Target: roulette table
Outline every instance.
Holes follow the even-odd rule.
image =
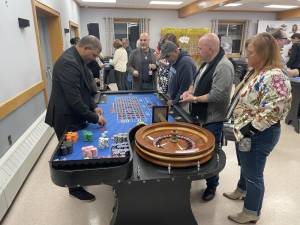
[[[194,124],[194,120],[183,110],[179,107],[175,106],[170,109],[167,122],[152,123],[152,106],[166,106],[167,99],[164,95],[154,92],[136,92],[120,91],[118,92],[102,92],[99,97],[99,105],[102,109],[107,122],[105,126],[100,129],[98,125],[90,124],[82,130],[77,130],[78,138],[69,154],[62,154],[62,146],[65,140],[60,141],[49,162],[51,178],[56,185],[64,187],[70,187],[105,184],[112,185],[116,198],[111,224],[117,225],[132,224],[161,224],[165,225],[183,224],[192,225],[197,224],[191,209],[190,200],[191,181],[212,177],[221,171],[225,166],[226,158],[224,152],[214,146],[214,137],[210,132]],[[82,150],[86,145],[98,147],[98,154],[94,157],[86,158]],[[106,147],[99,148],[100,142],[99,137],[104,137],[108,139]],[[85,135],[88,131],[92,133],[92,138],[87,139]]]

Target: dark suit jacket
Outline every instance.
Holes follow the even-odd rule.
[[[291,69],[299,69],[300,67],[300,43],[296,43],[292,45],[289,61],[287,63],[287,67],[289,67]]]
[[[86,122],[97,123],[98,121],[98,115],[93,110],[97,107],[93,98],[94,91],[92,84],[92,76],[86,65],[84,63],[75,47],[71,47],[64,52],[58,59],[55,64],[53,69],[52,86],[52,90],[46,116],[45,122],[54,128],[57,136],[60,138],[66,129],[75,130],[83,128],[86,124]]]

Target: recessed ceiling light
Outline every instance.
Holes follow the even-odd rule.
[[[299,6],[287,5],[268,5],[263,7],[269,8],[286,9],[298,8],[297,7]]]
[[[152,4],[159,5],[179,5],[183,3],[182,1],[150,1],[149,5],[150,4],[151,4],[154,5]]]
[[[116,3],[116,0],[81,0],[82,2],[91,3]]]
[[[242,5],[242,3],[230,3],[223,6],[227,7],[236,7]]]

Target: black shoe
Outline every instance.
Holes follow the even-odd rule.
[[[216,188],[206,188],[206,189],[203,194],[202,197],[202,198],[204,201],[208,201],[212,200],[215,196]]]
[[[69,188],[69,193],[71,196],[76,198],[82,201],[94,201],[96,199],[94,195],[88,192],[83,188],[81,187],[78,187],[74,188]]]

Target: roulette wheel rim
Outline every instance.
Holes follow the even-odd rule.
[[[153,139],[150,135],[156,132],[166,130],[166,128],[169,130],[175,129],[181,132],[177,133],[182,135],[183,132],[189,132],[194,135],[194,139],[198,138],[202,138],[206,142],[199,145],[202,148],[197,151],[191,152],[188,151],[180,152],[180,155],[187,155],[189,156],[198,154],[198,151],[205,152],[210,150],[211,146],[214,146],[215,140],[213,134],[207,130],[195,125],[181,122],[161,122],[145,126],[138,130],[135,136],[135,139],[138,144],[149,151],[154,153],[158,153],[162,155],[177,155],[171,151],[167,151],[163,149],[159,149],[152,145]],[[197,145],[201,140],[195,140]]]
[[[184,167],[194,166],[209,161],[212,157],[215,146],[215,140],[213,134],[205,129],[195,125],[181,122],[174,122],[170,123],[166,122],[162,122],[144,126],[138,130],[135,135],[135,149],[138,155],[144,159],[153,163],[161,166]],[[160,143],[162,139],[164,146]],[[180,147],[180,145],[185,147]]]
[[[179,155],[175,157],[168,156],[156,154],[153,153],[143,149],[142,147],[137,144],[139,143],[135,143],[136,145],[137,150],[138,148],[138,153],[141,152],[144,154],[150,156],[148,157],[159,159],[157,160],[167,161],[171,160],[181,162],[189,160],[191,161],[200,160],[203,158],[205,158],[210,155],[214,150],[214,144],[213,147],[211,149],[203,154],[194,156],[186,156],[180,157],[180,155]]]

